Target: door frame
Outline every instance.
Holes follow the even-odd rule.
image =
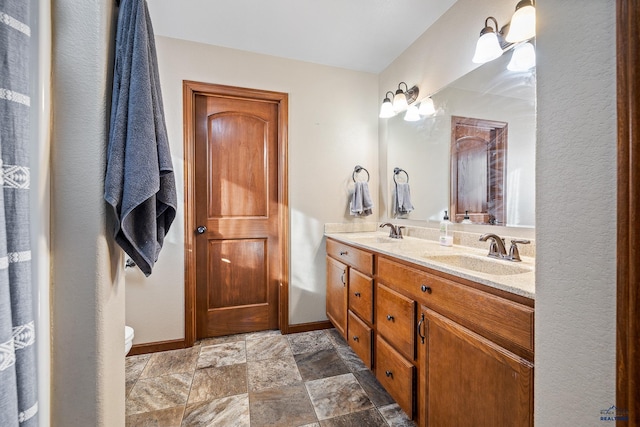
[[[288,94],[284,93],[183,80],[184,159],[185,201],[184,235],[185,248],[185,334],[184,343],[186,347],[192,346],[196,339],[196,273],[195,230],[196,226],[195,213],[195,96],[199,94],[273,102],[278,104],[278,199],[280,224],[281,252],[278,318],[279,327],[283,334],[288,333],[289,327],[289,220],[288,197]]]
[[[640,427],[640,250],[637,246],[640,236],[640,224],[638,215],[640,211],[640,70],[640,0],[617,0],[616,5],[617,98],[618,141],[617,224],[617,291],[616,354],[616,408],[628,410],[629,421],[616,421],[617,426]]]

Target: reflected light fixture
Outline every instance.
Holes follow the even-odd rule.
[[[393,92],[389,91],[385,94],[385,97],[381,106],[379,117],[382,118],[389,118],[394,116],[395,112],[391,100],[394,96]],[[391,94],[391,98],[387,95]]]
[[[532,0],[520,0],[516,6],[516,9],[512,17],[508,32],[505,38],[507,42],[514,43],[530,39],[535,37],[536,17],[536,12]]]
[[[515,47],[513,52],[512,57],[507,67],[508,70],[513,71],[528,71],[536,65],[536,55],[534,46],[530,42],[526,42],[519,45]]]
[[[407,108],[409,104],[416,100],[419,92],[418,86],[414,86],[408,89],[408,85],[404,82],[400,82],[397,90],[393,98],[393,108],[395,112],[401,111]],[[401,85],[405,85],[406,91],[402,91]]]
[[[478,39],[474,56],[472,60],[475,63],[485,63],[493,60],[501,56],[503,52],[498,37],[502,35],[498,31],[499,27],[496,18],[490,16],[485,21],[485,27],[481,30],[479,39]],[[489,20],[493,21],[495,25],[495,31],[489,24]]]
[[[427,116],[434,115],[436,113],[433,101],[431,97],[427,97],[421,101],[418,113],[423,116]]]
[[[417,121],[421,119],[418,108],[415,104],[409,106],[405,114],[404,119],[406,121],[411,121],[409,122]]]

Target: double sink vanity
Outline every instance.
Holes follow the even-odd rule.
[[[534,294],[534,260],[524,251],[520,263],[488,257],[490,242],[481,242],[483,249],[477,243],[479,234],[460,233],[455,243],[474,242],[474,247],[456,244],[452,247],[440,246],[435,239],[411,237],[391,238],[386,232],[326,232],[327,272],[327,317],[403,410],[421,426],[533,426]]]

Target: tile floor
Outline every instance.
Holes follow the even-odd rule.
[[[126,426],[221,426],[364,427],[409,427],[414,425],[335,330],[331,329],[282,336],[278,330],[201,340],[193,348],[126,357]]]

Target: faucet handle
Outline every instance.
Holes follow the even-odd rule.
[[[511,239],[511,245],[508,258],[512,261],[521,261],[517,244],[529,244],[530,240],[517,239],[513,239],[512,241]]]
[[[396,227],[397,234],[397,238],[402,239],[403,237],[402,233],[402,229],[404,229],[407,227],[398,225]]]

